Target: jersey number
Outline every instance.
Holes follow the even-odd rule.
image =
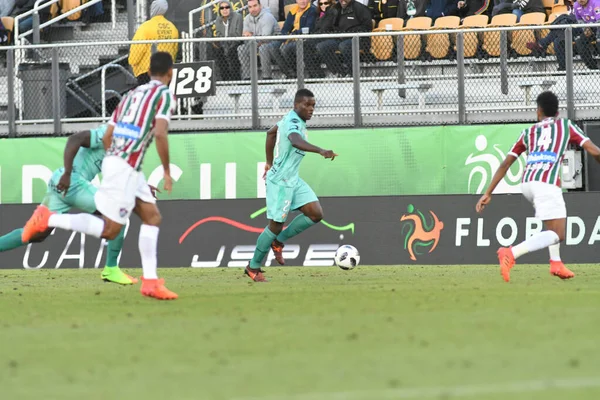
[[[552,133],[551,128],[547,127],[543,128],[540,136],[537,141],[537,147],[538,147],[540,151],[546,151],[552,144]]]
[[[206,96],[214,95],[215,90],[214,85],[214,78],[213,74],[214,68],[214,61],[191,63],[181,64],[177,64],[173,66],[173,76],[170,88],[174,95],[180,98]]]
[[[118,122],[123,122],[129,124],[134,124],[135,118],[141,105],[141,101],[145,94],[144,92],[134,92],[126,113]]]

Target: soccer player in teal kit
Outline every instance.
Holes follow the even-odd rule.
[[[312,117],[315,106],[315,99],[313,93],[306,89],[300,89],[295,95],[294,108],[275,126],[267,132],[266,149],[267,162],[265,167],[267,216],[269,224],[259,237],[253,257],[244,273],[257,282],[266,282],[261,266],[265,256],[271,248],[278,263],[282,265],[285,263],[282,253],[285,241],[297,235],[322,220],[322,209],[317,197],[313,191],[299,176],[299,167],[306,152],[318,153],[327,159],[333,160],[337,155],[331,150],[324,150],[307,142],[306,122]],[[283,231],[283,225],[290,211],[298,210],[302,212]]]
[[[80,132],[69,137],[64,153],[64,166],[55,170],[48,184],[47,192],[42,202],[46,206],[52,211],[60,214],[69,212],[73,207],[89,213],[97,213],[94,197],[97,189],[91,182],[100,171],[102,161],[105,153],[102,141],[107,126],[103,125],[96,129]],[[107,260],[106,265],[101,275],[104,280],[125,285],[136,283],[136,279],[122,272],[118,266],[117,260],[123,246],[124,232],[124,227],[114,240],[108,241]],[[53,229],[49,229],[37,235],[28,242],[23,242],[21,236],[24,229],[20,228],[0,237],[0,253],[31,243],[41,242],[49,236]]]

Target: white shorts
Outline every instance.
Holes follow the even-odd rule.
[[[148,203],[156,203],[153,196],[142,172],[134,170],[124,159],[116,156],[107,156],[103,159],[102,166],[102,180],[99,188],[95,195],[95,203],[98,211],[111,220],[123,225],[126,224],[135,206],[136,198]]]
[[[535,209],[535,217],[543,221],[557,219],[562,219],[567,217],[567,213],[562,191],[562,190],[559,186],[541,182],[533,181],[531,182],[526,182],[522,184],[522,192],[526,199],[532,203]]]

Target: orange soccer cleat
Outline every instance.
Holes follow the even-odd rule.
[[[29,243],[32,238],[35,234],[43,232],[48,229],[48,223],[50,216],[55,213],[50,211],[47,207],[43,205],[39,205],[36,209],[33,214],[24,226],[21,239],[23,243]]]
[[[142,277],[141,278],[142,283],[140,291],[143,296],[152,297],[161,300],[173,300],[178,298],[177,294],[171,291],[164,286],[164,279],[146,279]]]
[[[500,266],[500,271],[503,278],[506,282],[510,282],[510,272],[511,268],[515,265],[515,259],[511,249],[512,248],[500,248],[497,252],[498,257]]]
[[[244,273],[251,279],[255,282],[268,282],[266,278],[264,276],[262,269],[253,269],[248,265],[245,269]]]
[[[563,261],[556,261],[550,260],[550,274],[554,276],[556,276],[562,279],[568,279],[572,278],[576,275],[566,267],[562,262]]]
[[[282,253],[284,246],[284,244],[276,240],[274,240],[271,245],[271,248],[274,254],[276,261],[281,265],[285,265],[285,260]]]

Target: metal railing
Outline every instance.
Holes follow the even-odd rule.
[[[213,1],[190,11],[188,15],[188,34],[192,37],[194,36],[193,19],[194,15],[195,15],[206,9],[209,9],[220,2],[222,0],[215,0]]]
[[[182,53],[180,58],[187,63],[206,61],[193,50],[199,43],[209,48],[209,59],[215,60],[215,95],[186,99],[178,103],[179,112],[172,119],[171,130],[196,130],[262,129],[273,125],[292,105],[294,92],[299,88],[308,87],[317,95],[317,107],[311,126],[332,127],[392,126],[517,122],[529,122],[535,118],[534,97],[543,90],[550,89],[557,93],[561,102],[561,114],[575,120],[600,120],[600,71],[596,69],[599,55],[594,51],[586,56],[585,43],[577,25],[540,26],[419,31],[390,31],[356,34],[275,36],[242,38],[205,38],[162,41],[137,41],[136,44],[179,43]],[[6,123],[0,122],[0,134],[20,135],[66,133],[104,121],[111,111],[105,93],[123,93],[131,87],[119,83],[124,74],[114,75],[109,83],[107,70],[100,74],[97,69],[68,79],[83,88],[85,84],[102,86],[74,99],[72,93],[60,94],[59,60],[68,60],[72,75],[77,64],[91,64],[86,55],[93,48],[104,47],[116,49],[133,42],[104,42],[100,43],[63,43],[59,45],[17,46],[7,48],[7,71],[8,103],[17,105],[18,112],[8,112]],[[29,78],[15,72],[14,51],[32,48],[49,55],[52,80],[48,86],[59,103],[42,112],[39,104],[29,104],[26,99],[40,100],[33,96]],[[558,33],[553,45],[576,42],[575,54],[571,45],[536,55],[524,46],[525,41],[540,39],[550,31]],[[558,68],[556,52],[564,49],[564,68]],[[89,107],[79,104],[89,98]],[[89,108],[99,111],[90,114]]]

